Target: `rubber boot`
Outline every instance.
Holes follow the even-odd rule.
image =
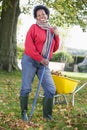
[[[44,97],[43,100],[43,118],[47,120],[53,120],[52,114],[53,104],[53,98]]]
[[[20,100],[21,112],[21,117],[23,121],[28,121],[27,108],[28,110],[28,96],[22,97],[21,95]]]

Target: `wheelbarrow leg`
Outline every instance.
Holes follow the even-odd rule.
[[[61,94],[56,94],[54,97],[54,104],[53,102],[54,105],[59,103],[60,104],[64,103],[65,102],[68,106],[68,102],[66,96],[67,95]],[[64,102],[61,102],[59,99],[59,97],[62,97],[64,100]]]
[[[74,98],[75,94],[73,92],[72,97],[72,106],[74,106]]]
[[[68,101],[65,95],[63,93],[63,96],[67,105],[68,105]]]
[[[82,88],[87,86],[87,82],[85,83],[80,87],[73,92],[72,97],[72,104],[74,107],[74,102],[75,98],[74,98],[76,93],[80,91]]]

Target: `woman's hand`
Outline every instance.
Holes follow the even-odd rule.
[[[44,64],[42,65],[47,66],[49,64],[49,60],[44,58],[41,60],[41,64]]]
[[[55,26],[53,27],[52,28],[52,32],[55,34],[53,35],[58,35],[58,30],[56,26]]]

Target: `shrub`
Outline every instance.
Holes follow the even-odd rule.
[[[61,62],[68,63],[72,63],[73,62],[73,58],[72,55],[67,52],[63,51],[60,51],[54,54],[53,55],[53,59],[52,57],[51,61]]]
[[[24,49],[19,47],[17,47],[17,58],[20,59],[22,58],[23,52]]]

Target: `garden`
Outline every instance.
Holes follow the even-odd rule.
[[[86,130],[87,128],[87,87],[85,87],[75,95],[75,104],[76,105],[72,106],[71,99],[71,95],[67,95],[68,100],[69,104],[68,105],[64,103],[55,104],[53,107],[53,113],[54,121],[47,121],[43,120],[42,115],[42,98],[39,96],[38,95],[37,103],[35,107],[34,113],[30,122],[23,122],[21,119],[19,98],[19,94],[21,83],[21,72],[20,70],[18,71],[11,72],[9,73],[5,71],[0,71],[0,130]],[[87,82],[87,73],[65,72],[62,73],[67,76],[77,80],[77,79],[81,81],[79,85],[80,86],[85,82]],[[30,115],[30,113],[37,88],[38,84],[38,80],[36,76],[32,86],[32,92],[29,97],[29,104],[28,115]],[[42,91],[42,89],[41,89],[39,93],[43,92]]]
[[[77,87],[80,88],[80,86],[86,82],[87,82],[87,64],[79,66],[79,72],[72,71],[74,70],[74,65],[76,65],[81,62],[84,58],[84,52],[83,54],[82,47],[78,54],[83,57],[78,57],[77,59],[77,50],[72,50],[69,48],[66,49],[64,45],[65,43],[65,39],[68,35],[69,29],[70,29],[74,26],[77,26],[81,28],[83,32],[86,32],[87,26],[87,0],[82,1],[84,0],[79,1],[75,0],[65,0],[63,1],[59,0],[50,1],[48,0],[44,1],[38,0],[34,1],[26,0],[28,1],[22,0],[0,0],[0,34],[0,130],[87,130],[87,85],[77,93],[76,92],[75,99],[75,105],[73,106],[71,101],[72,97],[71,93],[66,95],[68,101],[68,105],[66,102],[57,102],[57,103],[53,105],[53,114],[54,120],[52,121],[47,121],[43,119],[42,110],[42,103],[43,97],[39,96],[38,97],[34,112],[32,118],[29,122],[25,122],[21,120],[20,103],[19,99],[19,95],[21,83],[21,79],[22,75],[21,70],[18,69],[18,65],[17,61],[22,58],[23,53],[23,49],[17,48],[18,43],[22,47],[22,43],[24,44],[25,29],[21,28],[22,23],[23,25],[21,16],[23,16],[23,20],[24,22],[28,22],[28,17],[29,19],[29,23],[24,23],[27,28],[28,29],[32,19],[30,16],[32,15],[32,11],[31,11],[35,5],[40,4],[45,5],[49,8],[51,12],[51,16],[49,20],[50,24],[50,25],[55,26],[54,25],[58,27],[58,33],[61,38],[61,43],[60,52],[54,54],[53,59],[52,57],[52,62],[56,62],[65,63],[65,68],[63,72],[62,72],[65,77],[67,77],[72,78],[76,80],[80,80],[80,81]],[[32,92],[29,96],[28,108],[28,114],[29,116],[32,108],[32,103],[33,103],[39,81],[38,80],[36,76],[32,85]],[[80,48],[80,45],[84,46],[84,41],[80,44],[80,34],[78,38],[79,42],[76,41],[76,46],[77,44]],[[39,94],[43,93],[42,92],[42,88],[40,88],[40,90]],[[28,16],[27,21],[24,16],[24,15]],[[85,56],[87,56],[87,50],[85,50]],[[24,33],[21,35],[20,31]],[[72,52],[71,54],[66,52],[70,52],[68,51]],[[60,53],[62,49],[63,53]],[[81,38],[82,40],[82,36],[81,34]],[[75,62],[75,58],[76,56],[76,60]],[[69,37],[70,39],[70,34]]]

